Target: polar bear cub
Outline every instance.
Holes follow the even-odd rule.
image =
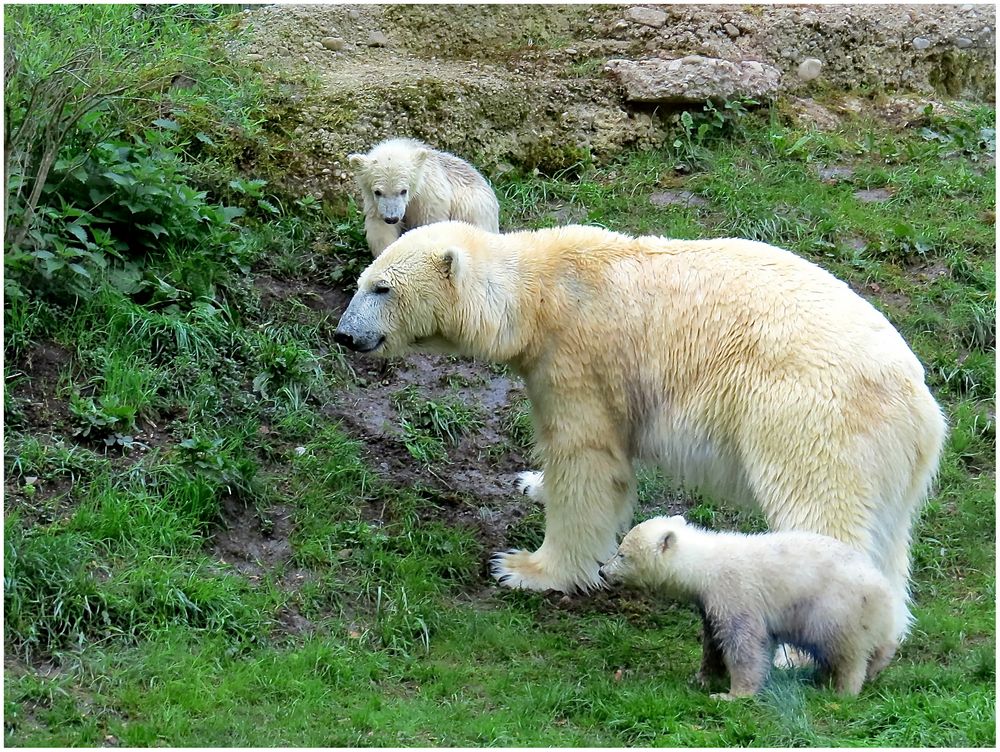
[[[499,203],[492,188],[483,176],[469,163],[451,154],[436,150],[417,140],[396,138],[380,142],[367,154],[351,154],[348,159],[363,195],[366,236],[372,254],[377,257],[384,249],[408,230],[419,226],[450,220],[464,221],[492,232],[498,232]]]
[[[837,692],[857,696],[864,681],[877,675],[895,655],[901,625],[895,623],[891,584],[866,555],[828,536],[795,531],[748,535],[732,532],[713,532],[688,523],[680,516],[653,518],[634,527],[623,539],[615,556],[601,567],[600,574],[609,584],[624,582],[661,591],[697,603],[703,619],[703,656],[698,678],[703,685],[715,677],[730,676],[730,692],[712,697],[728,699],[755,694],[767,679],[776,640],[785,641],[811,655],[824,670],[832,672]]]

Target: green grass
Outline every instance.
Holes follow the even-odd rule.
[[[482,421],[477,412],[455,396],[445,396],[438,399],[429,399],[421,394],[415,387],[409,386],[392,395],[391,402],[398,412],[400,428],[403,432],[405,446],[412,457],[426,467],[447,460],[447,445],[457,443],[461,436],[482,427]]]
[[[810,685],[808,672],[775,672],[762,696],[722,705],[689,682],[700,660],[699,620],[690,608],[630,592],[571,599],[497,589],[487,577],[486,562],[497,542],[468,520],[483,502],[385,476],[378,452],[331,418],[329,407],[359,382],[330,336],[336,321],[316,303],[315,291],[334,282],[349,287],[368,256],[357,215],[329,216],[312,202],[271,195],[250,180],[231,187],[239,148],[221,138],[192,151],[190,179],[214,201],[237,203],[249,213],[232,245],[168,240],[141,261],[142,288],[130,292],[110,284],[75,302],[28,296],[5,301],[5,743],[18,746],[414,746],[992,746],[995,740],[995,291],[993,110],[979,107],[947,118],[931,112],[923,128],[898,131],[858,118],[832,134],[802,130],[773,113],[705,112],[662,150],[627,154],[608,166],[578,165],[555,175],[509,176],[497,185],[507,228],[550,226],[568,216],[621,231],[691,237],[748,236],[785,246],[833,271],[882,309],[919,355],[952,427],[936,490],[919,522],[914,547],[915,629],[890,667],[855,700]],[[418,478],[483,429],[487,418],[455,393],[479,383],[457,375],[439,389],[405,387],[388,398]],[[261,88],[249,73],[217,69],[178,116],[183,128],[207,129],[213,117],[206,94],[228,87],[234,140],[256,143],[262,134],[251,94]],[[514,396],[500,410],[500,441],[479,459],[485,477],[508,450],[530,454],[532,431],[528,403]],[[762,529],[760,516],[696,497],[687,514],[707,526]],[[503,527],[501,545],[537,547],[544,531],[544,511],[514,496],[526,513]],[[646,469],[639,474],[640,516],[681,500],[661,473]],[[664,190],[688,190],[708,201],[705,206],[653,206],[648,196]],[[289,286],[288,299],[266,301],[253,281],[263,276]],[[37,342],[65,355],[44,378],[37,371]],[[817,167],[850,166],[852,175],[824,182]],[[889,200],[865,203],[858,190],[887,189]],[[188,53],[205,51],[183,34]]]

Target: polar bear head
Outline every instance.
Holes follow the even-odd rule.
[[[406,139],[394,139],[377,144],[368,154],[350,154],[348,160],[355,173],[356,180],[364,194],[368,205],[375,208],[378,216],[388,224],[397,224],[404,218],[409,201],[418,193],[425,166],[431,153],[430,149],[419,142]]]
[[[415,349],[443,352],[464,352],[464,312],[473,307],[480,296],[467,279],[476,248],[487,233],[462,222],[445,222],[415,228],[390,245],[360,276],[357,290],[339,323],[334,341],[356,351],[373,353],[385,357],[394,357]]]
[[[678,585],[674,572],[676,554],[688,529],[686,521],[682,516],[676,515],[669,517],[656,517],[636,525],[624,537],[616,554],[600,568],[600,576],[610,585],[622,583],[648,588],[669,589]]]

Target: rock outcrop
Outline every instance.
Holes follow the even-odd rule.
[[[719,102],[736,99],[749,99],[760,101],[772,99],[778,91],[781,75],[777,68],[754,61],[730,61],[696,55],[691,55],[678,59],[610,60],[604,68],[620,81],[627,102],[666,104],[695,104],[707,101]]]

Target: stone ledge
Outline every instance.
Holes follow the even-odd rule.
[[[649,59],[636,61],[620,59],[609,60],[603,69],[618,80],[624,90],[626,101],[641,103],[672,104],[700,103],[707,100],[720,101],[732,99],[751,98],[759,101],[773,98],[778,90],[782,74],[777,68],[755,61],[736,62],[696,55],[692,55],[677,59]]]

